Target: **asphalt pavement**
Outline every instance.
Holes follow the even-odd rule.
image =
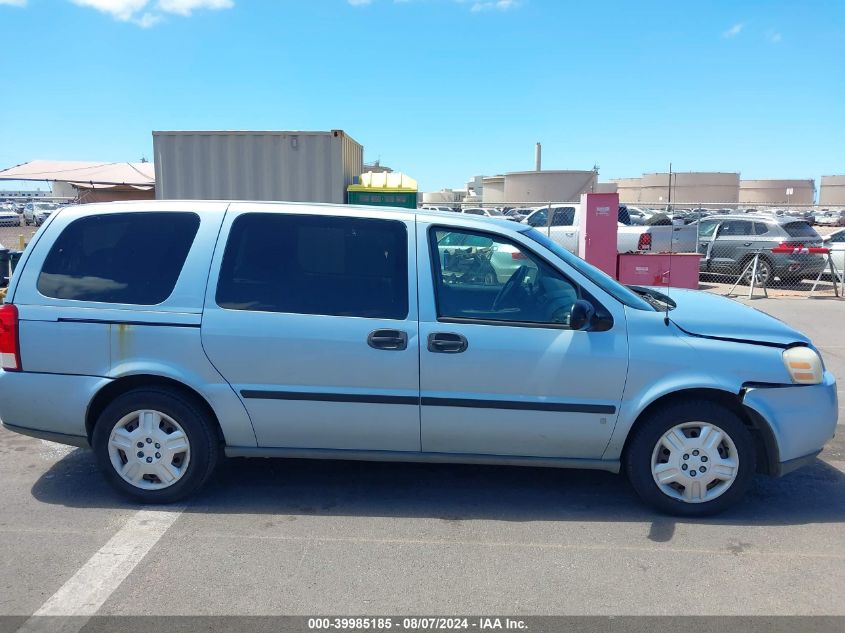
[[[507,467],[233,459],[226,462],[204,492],[182,507],[144,508],[122,501],[102,479],[89,452],[0,431],[0,615],[82,615],[466,614],[845,615],[845,442],[842,431],[813,465],[777,480],[757,476],[745,502],[733,511],[705,520],[679,520],[657,515],[640,503],[623,477],[599,472]],[[749,302],[807,332],[822,350],[828,366],[845,386],[845,301],[780,299]]]

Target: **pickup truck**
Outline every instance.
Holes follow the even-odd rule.
[[[619,210],[619,221],[617,247],[618,253],[641,252],[697,252],[697,227],[693,225],[666,225],[638,226],[632,225],[630,216],[625,205],[620,205]],[[574,254],[578,253],[580,204],[557,205],[538,207],[522,221],[546,233],[552,239]],[[550,223],[549,212],[550,207],[552,211]]]

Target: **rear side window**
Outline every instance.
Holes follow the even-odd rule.
[[[408,314],[408,260],[407,231],[404,223],[392,220],[285,214],[252,213],[242,215],[234,221],[225,250],[216,295],[217,304],[225,309],[405,320]]]
[[[719,236],[729,237],[730,236],[746,236],[751,234],[752,223],[744,220],[730,220],[722,223],[721,227],[719,229]]]
[[[790,222],[783,225],[784,230],[788,233],[789,236],[797,238],[811,238],[820,239],[819,235],[809,223],[801,221]]]
[[[51,248],[38,279],[37,288],[42,295],[57,299],[138,305],[157,305],[167,299],[173,291],[201,222],[196,214],[181,212],[134,212],[94,215],[75,220],[65,228]]]

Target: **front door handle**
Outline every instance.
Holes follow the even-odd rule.
[[[368,335],[367,342],[369,346],[375,349],[384,350],[400,351],[407,349],[407,333],[401,330],[389,329],[379,329],[373,331]]]
[[[462,353],[468,348],[468,340],[462,335],[455,333],[450,333],[441,332],[428,335],[428,351],[436,353]]]
[[[749,247],[753,244],[751,242],[747,242],[742,244],[745,247]]]

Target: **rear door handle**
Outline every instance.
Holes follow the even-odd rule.
[[[747,242],[742,244],[745,247],[749,247],[753,244],[751,242]]]
[[[368,335],[367,342],[369,346],[375,349],[384,350],[400,351],[407,349],[407,333],[401,330],[389,329],[379,329],[373,331]]]
[[[428,351],[436,353],[462,353],[468,348],[468,340],[462,335],[455,333],[450,333],[441,332],[428,335]]]

